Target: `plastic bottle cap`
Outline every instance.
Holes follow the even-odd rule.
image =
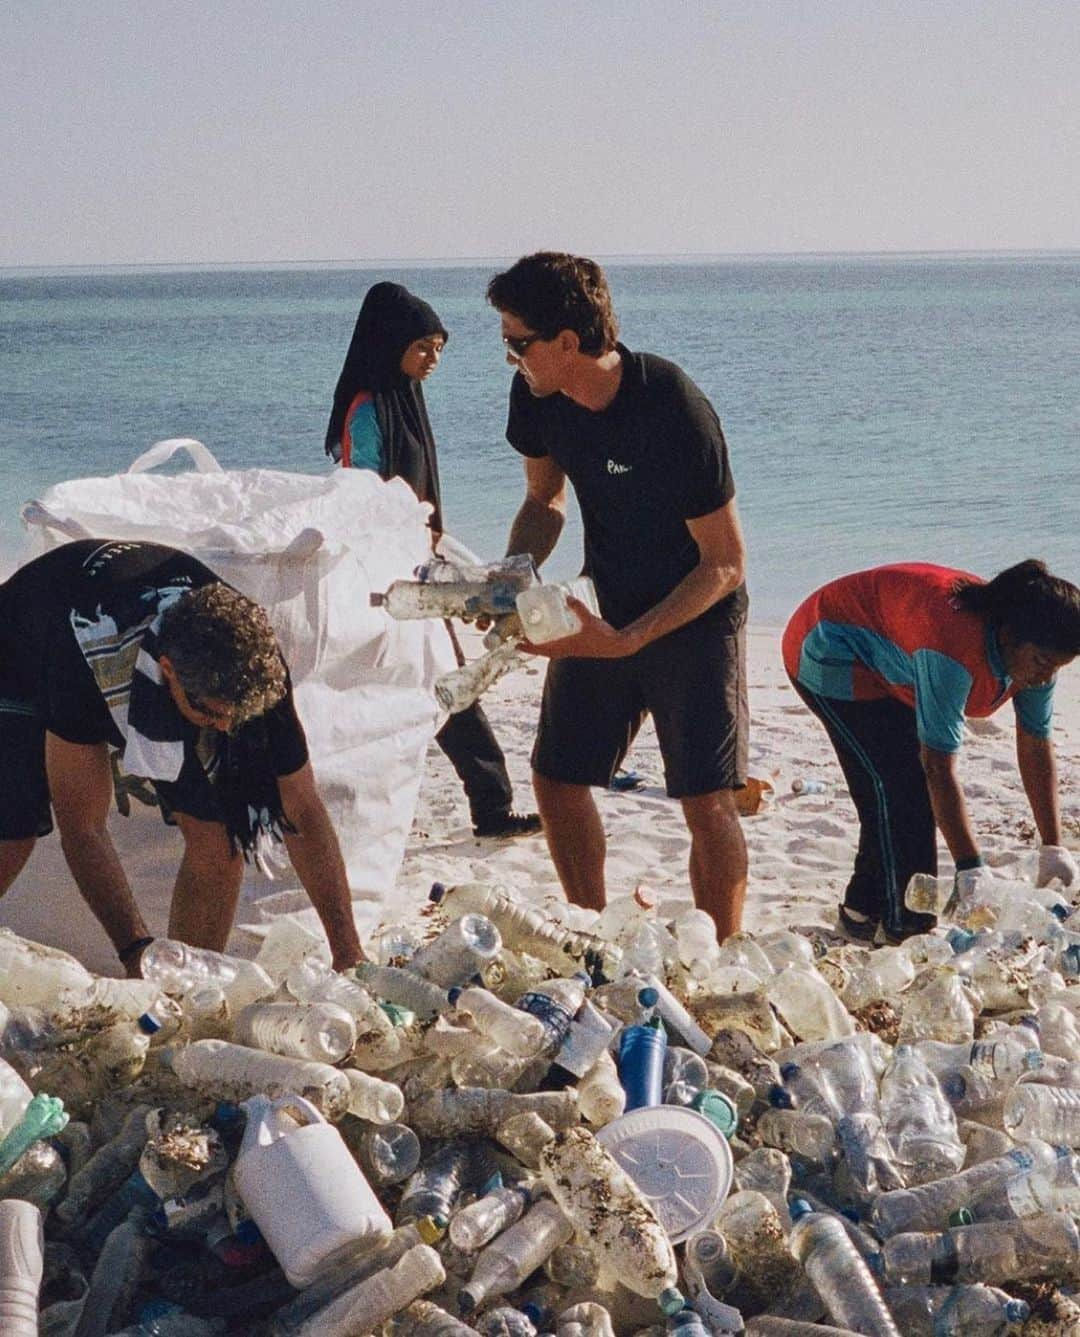
[[[447,889],[445,885],[437,881],[432,884],[428,897],[429,901],[436,904],[440,903],[446,895]]]
[[[968,1226],[973,1224],[974,1219],[970,1209],[965,1206],[957,1209],[951,1213],[948,1219],[948,1225],[952,1228]]]
[[[791,1201],[789,1205],[789,1213],[792,1221],[794,1222],[813,1212],[813,1208],[811,1204],[804,1199],[796,1198]]]
[[[659,1000],[659,994],[657,990],[651,986],[645,986],[638,992],[637,999],[638,1003],[643,1007],[655,1007]]]
[[[777,1109],[792,1109],[796,1106],[792,1095],[785,1087],[779,1084],[772,1084],[768,1091],[768,1099],[771,1106]]]
[[[665,1315],[670,1317],[678,1313],[686,1307],[686,1299],[677,1287],[669,1287],[662,1291],[657,1300],[657,1304]]]
[[[252,1245],[260,1241],[263,1237],[254,1220],[246,1219],[238,1222],[234,1233],[236,1240],[245,1245]]]
[[[143,1032],[149,1035],[153,1035],[161,1029],[161,1023],[149,1013],[144,1013],[138,1019],[137,1024]]]
[[[677,1243],[710,1226],[731,1185],[733,1173],[732,1155],[727,1142],[713,1122],[693,1110],[671,1105],[640,1108],[615,1119],[596,1132],[597,1140],[611,1155],[649,1201],[672,1242]]]
[[[976,935],[970,931],[960,928],[953,928],[946,934],[946,939],[955,954],[961,954],[969,949],[975,941]]]
[[[461,986],[455,985],[448,990],[448,999],[451,1006],[455,1006],[463,991]]]
[[[520,1305],[519,1312],[526,1316],[533,1325],[539,1329],[540,1324],[550,1312],[547,1308],[534,1301],[527,1301]]]
[[[1005,1305],[1005,1317],[1007,1322],[1014,1324],[1026,1323],[1031,1313],[1030,1306],[1025,1300],[1010,1298]]]
[[[417,1232],[423,1243],[431,1245],[439,1241],[445,1233],[448,1225],[448,1218],[440,1214],[435,1214],[423,1217],[416,1220],[415,1224]]]

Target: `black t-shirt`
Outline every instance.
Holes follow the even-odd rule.
[[[122,627],[134,624],[155,610],[164,590],[196,590],[221,578],[191,555],[157,543],[92,540],[75,541],[52,550],[16,571],[0,588],[0,693],[32,704],[47,729],[70,742],[124,744],[124,740],[73,632],[72,616],[96,620],[105,612]],[[307,761],[306,738],[296,713],[291,688],[281,702],[264,716],[277,776],[291,774]],[[177,736],[193,747],[200,729],[177,713]]]
[[[650,354],[634,353],[619,344],[624,374],[613,402],[598,413],[585,408],[560,393],[542,398],[533,397],[522,375],[514,376],[506,438],[521,454],[536,458],[548,456],[563,470],[574,486],[584,521],[585,572],[594,579],[603,616],[616,628],[624,627],[667,596],[698,563],[700,554],[686,523],[727,505],[735,493],[726,444],[718,417],[708,399],[677,365]],[[746,618],[746,587],[742,585],[701,615],[734,632]]]

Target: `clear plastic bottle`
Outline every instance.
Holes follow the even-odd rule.
[[[546,1032],[546,1042],[540,1054],[554,1058],[568,1034],[575,1015],[583,1004],[588,985],[586,976],[576,975],[569,978],[556,978],[540,984],[517,1000],[516,1006],[539,1020]]]
[[[449,917],[454,918],[468,912],[483,914],[493,921],[502,935],[504,947],[536,957],[559,972],[584,967],[590,971],[599,970],[609,979],[615,979],[623,954],[619,947],[594,934],[569,929],[537,906],[516,897],[503,886],[483,883],[462,883],[446,889],[439,883],[432,887],[431,897]]]
[[[470,1180],[473,1163],[470,1147],[464,1142],[454,1141],[442,1145],[418,1167],[406,1185],[397,1211],[396,1222],[401,1225],[424,1216],[451,1218],[455,1204]]]
[[[885,946],[873,951],[864,967],[850,980],[842,995],[843,1004],[851,1011],[856,1011],[879,999],[891,1000],[908,988],[915,976],[915,967],[908,953],[901,947],[891,947]]]
[[[554,1131],[539,1114],[531,1111],[513,1115],[497,1127],[496,1137],[522,1164],[531,1169],[539,1168],[541,1152],[556,1136]]]
[[[784,1220],[765,1196],[753,1191],[740,1191],[730,1195],[720,1207],[714,1226],[724,1237],[738,1273],[736,1285],[726,1298],[745,1312],[755,1313],[765,1309],[779,1309],[780,1303],[801,1305],[811,1287],[787,1244]],[[819,1301],[815,1319],[824,1311]]]
[[[595,1128],[602,1127],[625,1112],[626,1093],[620,1080],[613,1056],[605,1050],[577,1085],[578,1108],[583,1119]]]
[[[602,1268],[615,1275],[636,1294],[654,1298],[677,1282],[677,1266],[670,1241],[650,1204],[619,1164],[588,1130],[579,1126],[558,1135],[540,1153],[540,1171],[552,1197],[582,1236],[582,1241],[593,1249]]]
[[[523,1218],[509,1228],[484,1248],[477,1258],[472,1274],[458,1297],[459,1307],[465,1313],[472,1313],[483,1301],[515,1291],[532,1272],[536,1270],[558,1246],[568,1241],[573,1234],[573,1226],[557,1205],[548,1199],[542,1199],[533,1206]]]
[[[326,1064],[283,1057],[219,1040],[200,1040],[172,1053],[167,1062],[184,1084],[212,1097],[238,1103],[254,1095],[263,1094],[275,1097],[291,1092],[306,1097],[328,1120],[337,1121],[348,1111],[352,1089],[344,1073]]]
[[[481,972],[489,962],[498,958],[502,949],[502,940],[498,928],[485,916],[469,912],[452,922],[435,938],[418,949],[409,962],[408,968],[434,983],[448,989],[462,984]]]
[[[53,1051],[42,1064],[34,1079],[35,1086],[62,1099],[66,1108],[77,1113],[88,1111],[94,1101],[116,1087],[130,1084],[142,1071],[157,1023],[147,1014],[136,1023],[124,1020],[93,1034],[81,1047]]]
[[[589,577],[581,577],[575,580],[558,584],[539,584],[517,594],[516,607],[524,634],[532,644],[541,644],[573,635],[581,628],[580,618],[568,605],[568,597],[572,597],[585,604],[594,615],[600,615],[594,584]]]
[[[4,1059],[0,1057],[0,1138],[5,1136],[20,1123],[33,1096],[33,1092],[14,1067]]]
[[[974,1220],[1016,1219],[1057,1210],[1066,1210],[1080,1216],[1080,1158],[1065,1147],[1057,1147],[1054,1159],[1048,1163],[1033,1165],[1007,1180],[991,1185],[969,1203]]]
[[[893,1320],[867,1265],[838,1221],[830,1216],[816,1212],[803,1200],[796,1200],[791,1209],[793,1224],[790,1236],[790,1247],[813,1282],[831,1317],[838,1323],[870,1337],[900,1337],[900,1331]]]
[[[792,1173],[792,1167],[788,1155],[774,1146],[763,1146],[754,1150],[741,1158],[734,1166],[733,1191],[753,1190],[764,1195],[780,1213],[787,1213]]]
[[[856,1028],[854,1022],[831,988],[816,970],[789,965],[772,977],[767,986],[767,996],[790,1031],[804,1040],[834,1040],[852,1034]]]
[[[537,1186],[535,1181],[527,1179],[513,1185],[497,1187],[457,1212],[451,1220],[449,1234],[452,1244],[466,1252],[473,1252],[483,1247],[505,1229],[516,1222],[536,1199]]]
[[[384,593],[372,593],[371,606],[382,607],[394,619],[500,617],[516,612],[516,595],[539,582],[535,566],[526,555],[518,554],[487,565],[463,564],[442,559],[436,559],[418,568],[416,580],[394,580]]]
[[[326,1002],[343,1007],[355,1020],[358,1037],[353,1053],[354,1061],[364,1069],[379,1070],[392,1066],[401,1059],[401,1039],[391,1019],[366,989],[353,978],[334,972],[326,963],[308,956],[290,970],[286,982],[287,990],[296,998],[305,1003]]]
[[[149,1210],[135,1206],[128,1217],[110,1233],[100,1250],[90,1280],[79,1323],[75,1331],[76,1337],[102,1337],[109,1332],[111,1315],[123,1297],[132,1293],[146,1263],[152,1244],[145,1231]]]
[[[84,991],[92,987],[95,977],[71,955],[21,937],[7,928],[0,928],[0,1000],[11,1007],[50,1005],[61,990]]]
[[[801,1110],[772,1108],[764,1111],[758,1120],[757,1131],[763,1142],[769,1147],[818,1165],[828,1165],[836,1153],[836,1129],[832,1116],[824,1114],[806,1113]]]
[[[420,1135],[429,1137],[491,1134],[508,1119],[523,1112],[535,1112],[554,1129],[566,1128],[578,1120],[577,1094],[572,1090],[517,1093],[493,1089],[467,1088],[427,1090],[409,1102],[408,1122]]]
[[[969,993],[955,968],[949,964],[927,971],[904,995],[898,1039],[904,1044],[930,1040],[952,1043],[973,1043],[975,1011]]]
[[[695,1052],[685,1047],[668,1043],[665,1047],[663,1074],[663,1079],[665,1087],[674,1082],[684,1082],[697,1089],[705,1089],[709,1084],[709,1069],[704,1059]]]
[[[1018,1028],[1027,1032],[1026,1040],[1022,1035],[1008,1034],[999,1038],[992,1034],[981,1040],[968,1044],[945,1044],[935,1041],[922,1041],[914,1047],[933,1073],[940,1078],[948,1072],[957,1071],[969,1066],[977,1073],[993,1081],[1010,1085],[1026,1073],[1038,1070],[1042,1065],[1043,1056],[1040,1050],[1038,1034],[1029,1027]]]
[[[344,1068],[344,1072],[351,1088],[349,1114],[376,1124],[384,1125],[393,1123],[400,1119],[405,1107],[404,1095],[399,1086],[353,1068]]]
[[[893,1235],[883,1243],[882,1264],[885,1277],[894,1284],[929,1284],[933,1282],[982,1282],[993,1285],[1045,1276],[1074,1275],[1080,1260],[1080,1235],[1075,1220],[1066,1212],[1052,1212],[1012,1221],[983,1222],[934,1233],[911,1232]]]
[[[906,1286],[886,1289],[884,1293],[887,1304],[906,1337],[1000,1337],[1030,1317],[1030,1307],[1025,1301],[1013,1298],[997,1288],[979,1284],[952,1286]]]
[[[450,1314],[438,1305],[428,1300],[415,1300],[391,1319],[384,1331],[385,1337],[474,1337],[476,1330]]]
[[[367,1128],[361,1136],[358,1150],[361,1164],[370,1182],[381,1187],[400,1182],[414,1173],[420,1161],[421,1150],[418,1135],[407,1125],[397,1121]]]
[[[693,1235],[686,1241],[683,1267],[685,1279],[694,1281],[715,1296],[723,1295],[735,1281],[737,1270],[723,1235],[714,1230],[705,1230]]]
[[[1054,1159],[1055,1151],[1041,1142],[1025,1148],[1017,1148],[996,1159],[980,1162],[954,1175],[911,1189],[900,1189],[883,1194],[873,1205],[871,1217],[875,1231],[883,1238],[902,1232],[931,1231],[946,1224],[953,1213],[995,1185],[1002,1184],[1038,1164],[1046,1164]]]
[[[424,979],[411,970],[399,967],[378,965],[371,962],[361,962],[354,968],[353,973],[358,982],[378,998],[407,1008],[422,1020],[428,1020],[447,1011],[449,1007],[449,998],[446,990]]]
[[[439,677],[434,686],[436,698],[442,708],[453,714],[458,713],[472,705],[480,696],[510,671],[525,661],[518,648],[520,641],[513,637],[472,661]]]
[[[56,1215],[69,1229],[75,1229],[83,1222],[91,1209],[110,1195],[137,1167],[147,1136],[147,1117],[152,1113],[149,1105],[136,1105],[128,1113],[119,1131],[99,1147],[80,1169],[71,1175],[65,1198],[56,1206]]]
[[[956,1118],[935,1077],[914,1047],[899,1044],[894,1048],[892,1060],[881,1077],[880,1108],[884,1130],[908,1187],[958,1172],[965,1161],[966,1150],[959,1137]]]
[[[446,1274],[438,1254],[430,1245],[418,1244],[408,1251],[393,1265],[359,1282],[309,1318],[297,1331],[297,1337],[352,1337],[355,1333],[374,1333],[396,1313],[421,1295],[437,1288],[445,1279]]]
[[[504,1002],[489,990],[476,986],[450,991],[451,1002],[456,1011],[465,1015],[474,1029],[510,1055],[527,1059],[535,1057],[543,1050],[547,1039],[547,1032],[539,1020]]]
[[[762,1314],[750,1319],[745,1328],[746,1337],[859,1337],[851,1329],[787,1318],[770,1314]]]
[[[1005,1099],[1003,1119],[1005,1131],[1018,1141],[1025,1142],[1037,1139],[1061,1146],[1080,1147],[1080,1089],[1044,1085],[1024,1082],[1014,1086]]]
[[[234,1012],[273,993],[275,986],[269,974],[254,962],[164,938],[154,940],[143,952],[140,967],[144,979],[150,980],[170,995],[182,997],[198,989],[211,985],[221,989]]]
[[[329,965],[331,961],[331,953],[324,935],[314,932],[295,919],[283,915],[271,921],[255,958],[256,962],[278,986],[285,982],[290,972],[305,958],[311,956]]]
[[[218,1337],[226,1331],[225,1320],[219,1318],[205,1319],[180,1310],[144,1318],[144,1320],[114,1332],[113,1337]]]
[[[234,1038],[238,1043],[276,1054],[331,1064],[338,1064],[352,1051],[357,1039],[356,1025],[352,1016],[338,1005],[330,1003],[259,1002],[242,1009],[236,1017],[234,1025]]]
[[[0,1331],[7,1337],[38,1337],[38,1297],[42,1278],[44,1242],[41,1211],[30,1202],[15,1199],[0,1200]]]

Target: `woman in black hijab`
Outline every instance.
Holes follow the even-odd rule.
[[[325,441],[326,452],[344,467],[372,468],[383,478],[403,477],[420,500],[432,504],[433,545],[444,532],[436,451],[421,384],[436,368],[449,335],[431,306],[398,284],[383,281],[370,288],[363,301],[336,389]],[[512,811],[512,788],[502,751],[478,702],[464,711],[451,715],[435,737],[465,787],[475,835],[501,838],[531,834],[541,829],[536,813],[522,814]],[[462,654],[448,622],[459,663]]]

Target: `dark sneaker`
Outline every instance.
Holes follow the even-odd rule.
[[[841,903],[838,907],[838,919],[841,932],[850,939],[866,942],[873,942],[878,930],[878,920],[870,917]]]
[[[538,813],[523,814],[510,811],[484,818],[474,824],[473,831],[475,836],[483,838],[506,839],[536,834],[542,830],[541,820]]]

